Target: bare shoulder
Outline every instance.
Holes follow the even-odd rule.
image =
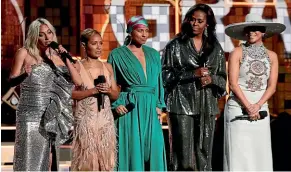
[[[240,53],[241,55],[242,51],[242,47],[241,46],[234,48],[235,49],[231,52],[234,53]]]
[[[81,63],[83,66],[86,61],[85,59],[82,59],[78,62]]]
[[[27,55],[28,57],[28,51],[24,48],[22,48],[18,50],[15,55],[13,61],[13,63],[11,71],[11,76],[19,76],[21,74],[22,68],[26,62],[25,62]]]
[[[267,51],[268,55],[271,61],[276,60],[277,62],[278,59],[276,58],[278,58],[276,53],[274,51],[268,50]]]
[[[80,71],[80,67],[81,69],[80,62],[79,61],[75,61],[77,62],[72,65],[76,68],[76,69],[79,73]]]
[[[15,58],[24,60],[25,58],[28,54],[28,53],[27,49],[23,48],[21,48],[16,52],[15,57]]]
[[[85,69],[87,69],[89,65],[87,61],[88,60],[83,59],[78,62],[80,63],[79,66],[81,66],[82,65]],[[80,64],[81,64],[81,65],[80,65]]]
[[[242,47],[237,47],[231,52],[230,57],[231,61],[233,59],[237,59],[237,60],[241,59],[242,55]]]
[[[113,74],[113,69],[111,64],[106,62],[104,63],[106,67],[111,74]]]

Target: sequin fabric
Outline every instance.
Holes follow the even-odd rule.
[[[256,91],[265,90],[267,86],[267,82],[270,74],[270,60],[266,49],[263,44],[257,45],[253,45],[243,44],[242,46],[243,52],[243,56],[240,65],[240,69],[239,74],[240,76],[238,80],[239,84],[242,89],[243,90],[252,91],[252,92]]]
[[[50,166],[49,161],[51,146],[55,147],[57,157],[52,158],[57,161],[51,163],[57,166],[58,158],[59,146],[69,138],[68,132],[73,124],[72,105],[71,94],[73,85],[70,80],[66,79],[70,76],[67,67],[56,67],[55,71],[47,63],[41,63],[41,64],[33,66],[31,74],[20,84],[20,101],[16,113],[16,131],[15,142],[14,165],[14,171],[48,171]]]
[[[214,44],[214,48],[212,52],[206,52],[203,50],[199,54],[194,48],[193,41],[191,40],[182,43],[176,38],[167,45],[163,53],[162,64],[162,71],[165,90],[165,99],[167,106],[167,110],[172,113],[190,115],[200,114],[204,113],[209,114],[215,114],[219,113],[217,98],[225,95],[226,78],[225,61],[224,53],[218,42]],[[209,67],[210,74],[212,78],[212,85],[203,89],[201,87],[200,79],[194,76],[194,70],[200,68],[201,66],[200,62],[206,60],[206,67]]]
[[[211,171],[211,154],[214,126],[214,116],[219,113],[218,104],[218,98],[219,98],[225,95],[226,79],[226,74],[224,53],[218,41],[214,42],[212,50],[203,47],[201,51],[197,52],[194,47],[194,43],[192,39],[186,40],[182,42],[177,38],[175,38],[167,45],[164,51],[162,61],[162,71],[165,90],[165,96],[168,112],[169,110],[169,126],[171,150],[170,157],[170,166],[171,170],[186,171],[188,170]],[[201,85],[200,79],[194,75],[194,70],[204,66],[209,68],[210,75],[212,80],[211,84],[203,88]],[[195,123],[193,118],[197,118]],[[196,139],[191,138],[192,136]]]

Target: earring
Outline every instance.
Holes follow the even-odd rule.
[[[205,37],[209,37],[208,36],[207,26],[204,30],[204,33]]]
[[[85,57],[85,59],[88,59],[88,55],[86,49],[87,48],[83,46],[84,53]]]
[[[129,37],[130,41],[129,41],[128,45],[130,45],[132,41],[132,38],[130,34]]]

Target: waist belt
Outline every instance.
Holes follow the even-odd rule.
[[[128,103],[132,103],[136,104],[136,93],[146,93],[150,94],[155,95],[155,87],[150,86],[146,85],[131,85],[133,86],[126,87],[123,89],[122,90],[123,92],[127,92],[127,100],[130,102]]]
[[[139,92],[153,94],[155,94],[155,87],[153,87],[145,85],[133,85],[128,87],[127,87],[122,90],[125,92],[134,93]]]

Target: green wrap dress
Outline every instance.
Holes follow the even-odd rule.
[[[121,92],[119,97],[112,105],[112,110],[121,105],[125,106],[130,103],[134,104],[136,108],[122,116],[118,116],[115,121],[117,130],[118,148],[118,161],[116,166],[116,170],[121,171],[142,171],[146,170],[157,171],[167,171],[164,141],[161,125],[158,119],[158,115],[156,111],[156,107],[161,108],[165,107],[164,98],[164,91],[162,82],[160,54],[152,48],[144,45],[142,47],[145,55],[146,67],[146,73],[145,73],[141,64],[135,55],[126,46],[122,46],[113,50],[108,57],[108,61],[112,66],[117,84],[121,86]]]

